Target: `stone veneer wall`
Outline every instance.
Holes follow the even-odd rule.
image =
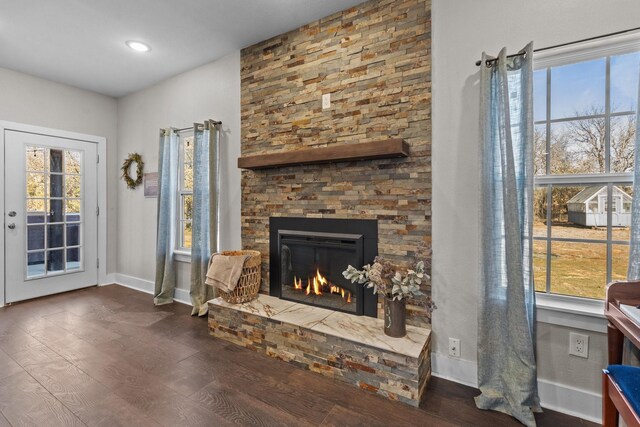
[[[259,250],[263,255],[263,277],[262,290],[268,292],[268,216],[284,216],[377,219],[379,224],[379,254],[405,264],[415,259],[430,259],[431,227],[431,117],[430,0],[382,0],[368,2],[241,50],[241,127],[242,155],[273,153],[317,147],[401,138],[408,142],[411,152],[409,158],[334,163],[242,172],[242,240],[244,248]],[[419,326],[430,323],[430,314],[422,305],[425,301],[409,301],[408,322]],[[321,95],[331,93],[331,109],[321,110]],[[427,283],[423,289],[429,296],[430,288]]]

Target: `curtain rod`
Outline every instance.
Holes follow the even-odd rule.
[[[187,127],[178,129],[172,129],[176,132],[184,131],[186,130],[190,130],[194,128],[194,126],[189,126],[191,127]],[[215,125],[221,125],[222,123],[222,121],[220,121],[210,120],[211,123]]]
[[[597,40],[603,38],[619,35],[635,31],[640,30],[640,27],[630,28],[632,29],[623,30],[602,35],[587,38],[575,41],[563,43],[534,50],[533,52],[539,52],[557,48],[590,41]],[[507,58],[510,58],[524,55],[524,52],[519,52],[514,54],[508,55]],[[497,58],[485,60],[487,66],[497,61]],[[479,66],[482,64],[482,60],[478,60],[474,65]]]

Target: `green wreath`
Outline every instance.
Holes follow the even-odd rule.
[[[125,160],[121,168],[122,172],[122,178],[126,181],[128,189],[134,189],[143,182],[143,176],[144,162],[143,162],[140,154],[136,153],[130,153],[128,157]],[[131,166],[134,161],[137,165],[136,172],[136,177],[135,181],[129,174],[129,171]]]

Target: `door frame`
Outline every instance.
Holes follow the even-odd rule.
[[[5,235],[4,230],[6,226],[5,203],[5,175],[4,171],[5,153],[5,131],[15,131],[69,139],[73,139],[97,144],[98,163],[97,174],[97,197],[99,213],[98,218],[98,240],[97,244],[99,264],[98,269],[98,285],[106,284],[107,274],[107,213],[107,167],[106,138],[97,136],[73,132],[0,120],[0,164],[3,170],[0,174],[0,213],[2,213],[2,231],[0,235],[0,307],[6,305],[5,292],[6,285],[5,262]]]

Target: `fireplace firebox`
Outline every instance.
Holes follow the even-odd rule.
[[[349,264],[359,268],[363,265],[371,263],[377,254],[377,220],[270,217],[270,295],[284,299],[359,315],[377,317],[377,299],[371,290],[344,278],[342,274]]]

